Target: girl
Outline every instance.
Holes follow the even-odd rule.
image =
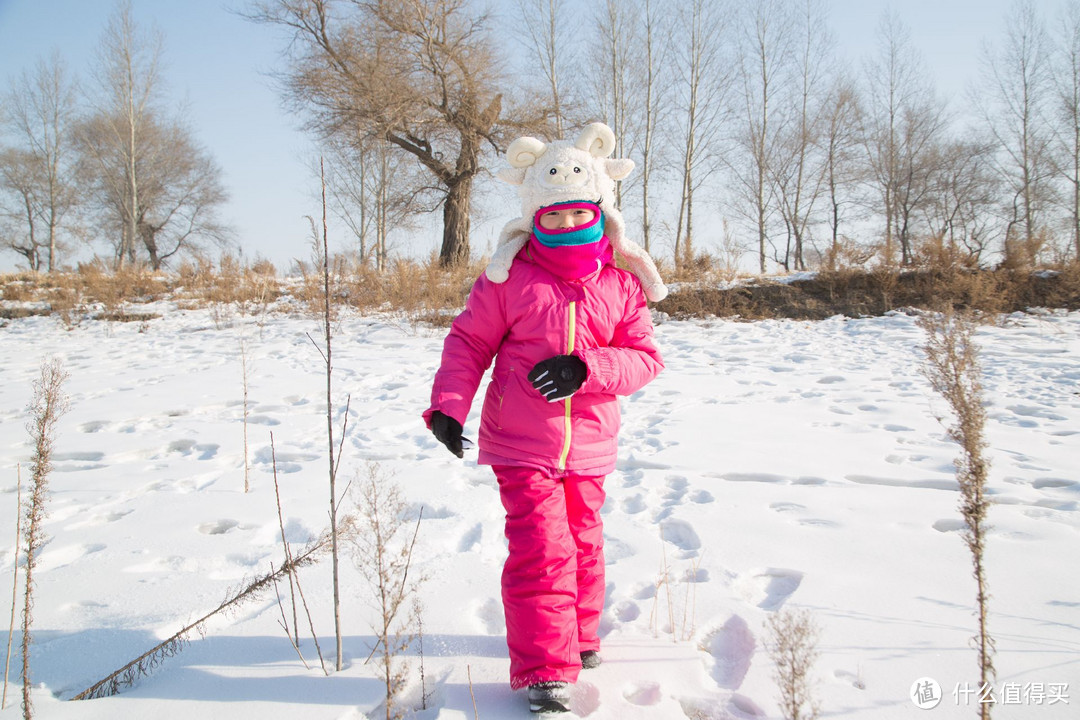
[[[508,152],[513,169],[500,176],[522,186],[523,216],[508,224],[491,265],[473,286],[463,313],[457,317],[445,342],[425,420],[439,441],[458,457],[463,457],[462,428],[484,371],[496,360],[484,402],[479,434],[479,463],[493,466],[506,514],[507,559],[501,576],[512,688],[526,688],[533,712],[567,712],[569,688],[582,668],[600,664],[598,626],[604,602],[604,568],[601,511],[604,500],[603,478],[615,468],[619,412],[618,395],[631,395],[663,369],[640,276],[656,300],[666,292],[649,257],[622,238],[622,220],[613,206],[614,182],[633,169],[631,160],[606,160],[615,140],[607,126],[593,124],[572,144],[562,140],[548,145],[529,137],[514,142]],[[612,250],[619,250],[636,273],[616,268]]]

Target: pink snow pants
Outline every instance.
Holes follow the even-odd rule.
[[[605,593],[602,524],[600,511],[604,501],[603,476],[580,476],[570,473],[555,475],[528,467],[496,466],[495,470],[506,515],[505,531],[510,550],[502,573],[502,591],[510,659],[511,687],[517,689],[542,681],[575,682],[581,669],[580,652],[599,649],[598,629]]]

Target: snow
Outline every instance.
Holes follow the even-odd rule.
[[[590,719],[691,718],[722,720],[781,717],[765,623],[770,615],[790,608],[810,611],[820,631],[813,689],[825,716],[877,720],[922,716],[908,695],[916,679],[934,678],[945,697],[926,717],[971,717],[976,713],[975,590],[961,528],[953,464],[958,449],[945,438],[945,407],[920,374],[922,332],[907,314],[811,322],[666,321],[656,331],[668,367],[654,383],[625,400],[618,469],[607,479],[608,599],[602,626],[604,665],[584,672],[572,695],[575,714]],[[42,358],[58,356],[69,373],[70,410],[59,425],[44,548],[37,575],[33,655],[35,717],[45,720],[125,718],[378,718],[383,693],[370,653],[375,615],[360,575],[347,553],[342,562],[344,670],[323,675],[309,633],[301,634],[306,670],[278,624],[281,612],[273,592],[213,620],[183,651],[114,697],[68,703],[70,698],[218,605],[230,591],[282,561],[272,471],[272,432],[288,540],[299,548],[327,525],[325,386],[317,320],[292,313],[254,316],[154,304],[161,318],[137,323],[84,322],[68,330],[56,318],[28,317],[0,324],[0,568],[7,587],[12,575],[17,462],[28,477],[27,405]],[[425,710],[420,708],[419,651],[410,651],[409,716],[426,720],[527,718],[526,699],[510,690],[498,584],[504,548],[501,507],[492,473],[467,453],[463,463],[435,442],[421,422],[444,333],[397,317],[343,315],[336,326],[334,392],[338,429],[350,395],[341,478],[362,476],[371,460],[422,517],[412,571],[422,575]],[[978,332],[985,373],[993,505],[987,552],[992,633],[997,643],[997,715],[1048,720],[1076,717],[1080,689],[1080,312],[1007,316]],[[300,573],[327,662],[334,649],[329,558]],[[242,341],[247,355],[251,492],[244,493]],[[17,686],[0,718],[20,718]],[[479,399],[465,433],[475,438]],[[8,677],[20,683],[17,660]]]

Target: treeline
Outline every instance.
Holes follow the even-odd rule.
[[[871,53],[856,63],[841,58],[825,0],[758,0],[749,3],[706,0],[599,0],[593,3],[594,33],[588,44],[559,31],[575,4],[558,0],[517,0],[535,60],[548,83],[550,104],[572,123],[599,98],[602,117],[624,142],[621,152],[639,161],[637,181],[623,189],[623,208],[636,208],[641,236],[647,246],[683,267],[703,251],[732,266],[749,253],[760,272],[881,263],[912,268],[926,253],[940,254],[943,248],[971,266],[1005,262],[1019,267],[1080,257],[1080,3],[1070,0],[1056,5],[1018,0],[1001,20],[1002,36],[987,40],[970,93],[946,100],[938,91],[900,14],[882,14]],[[662,207],[654,198],[674,198]]]
[[[143,263],[156,270],[178,253],[206,242],[224,244],[229,238],[229,230],[218,214],[227,197],[221,170],[212,155],[197,143],[182,114],[169,110],[160,71],[164,40],[160,34],[143,32],[134,22],[130,2],[119,4],[100,39],[96,61],[81,79],[69,69],[59,52],[14,76],[0,106],[4,142],[0,146],[0,248],[19,254],[31,271],[53,271],[68,263],[80,245],[102,246],[114,268]]]
[[[925,254],[949,255],[965,266],[1031,267],[1080,259],[1080,0],[1063,0],[1057,6],[1017,0],[1002,21],[1002,36],[988,39],[970,95],[947,99],[937,92],[901,14],[882,15],[873,52],[857,63],[845,62],[830,28],[828,0],[504,0],[495,16],[467,0],[254,0],[244,8],[250,20],[289,31],[279,83],[283,98],[321,145],[329,208],[350,232],[360,261],[382,271],[389,266],[392,234],[437,209],[442,213],[441,263],[455,266],[470,258],[470,220],[477,209],[489,212],[475,192],[510,141],[527,133],[551,140],[594,120],[611,125],[620,143],[615,154],[636,160],[638,170],[620,189],[619,204],[642,245],[679,269],[706,263],[734,270],[751,258],[757,270],[918,265]],[[155,267],[199,241],[222,241],[229,235],[216,213],[224,199],[218,168],[179,119],[164,113],[155,73],[160,44],[138,33],[124,4],[109,25],[88,103],[79,104],[57,58],[24,75],[4,107],[10,144],[0,157],[0,240],[35,269],[56,268],[65,246],[88,237],[106,238],[114,264],[144,262]]]
[[[498,17],[482,15],[468,2],[352,2],[262,0],[254,18],[293,31],[283,91],[323,144],[332,169],[329,186],[338,214],[354,228],[361,254],[385,262],[387,232],[414,214],[442,205],[444,232],[440,258],[448,264],[468,256],[469,210],[473,184],[492,154],[523,133],[558,138],[593,120],[612,126],[620,144],[615,153],[637,161],[635,177],[620,188],[620,205],[646,249],[681,268],[708,253],[713,263],[737,267],[749,253],[759,270],[879,264],[914,266],[920,253],[947,250],[972,266],[1001,262],[1023,267],[1080,256],[1080,1],[1068,0],[1056,8],[1018,0],[1002,20],[1003,36],[988,44],[972,94],[949,102],[938,93],[900,14],[882,15],[874,52],[857,65],[844,64],[829,26],[827,0],[506,0]]]

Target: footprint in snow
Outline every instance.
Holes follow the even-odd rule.
[[[580,681],[572,687],[570,701],[570,705],[572,714],[583,718],[588,716],[595,712],[599,709],[601,704],[600,697],[600,691],[598,687],[588,682]]]
[[[614,616],[621,622],[626,623],[636,620],[641,614],[641,610],[637,603],[630,600],[624,600],[614,607]]]
[[[750,720],[769,717],[764,710],[748,697],[735,693],[725,700],[717,698],[683,698],[679,700],[684,716],[692,720]]]
[[[834,671],[834,677],[841,682],[849,683],[853,687],[860,690],[865,690],[866,686],[860,674],[852,673],[845,670],[839,669]]]
[[[476,616],[482,629],[489,635],[501,635],[505,633],[505,619],[502,606],[500,602],[494,598],[488,598],[476,609]]]
[[[666,481],[667,489],[664,494],[664,498],[663,505],[670,506],[681,504],[684,500],[688,492],[689,482],[685,477],[679,476],[669,476]]]
[[[733,615],[720,627],[707,633],[701,645],[711,657],[711,676],[718,686],[727,690],[737,690],[742,684],[749,670],[756,647],[756,639],[745,620],[737,615]]]
[[[705,504],[715,501],[715,497],[707,490],[695,490],[690,496],[691,501],[697,504]]]
[[[680,557],[687,558],[696,556],[702,545],[700,538],[690,523],[682,520],[668,518],[661,525],[661,534],[663,539],[679,548],[682,552]]]
[[[769,611],[779,610],[784,604],[799,587],[803,578],[803,573],[794,570],[769,568],[751,575],[742,577],[736,581],[736,586],[747,601],[756,604],[759,608]]]
[[[943,533],[956,532],[963,531],[966,527],[965,521],[958,519],[942,519],[933,523],[932,527],[937,531]]]
[[[458,541],[457,548],[457,553],[464,553],[470,551],[480,544],[483,533],[483,527],[482,523],[477,523],[465,532]]]
[[[119,521],[134,511],[130,509],[125,509],[108,512],[97,513],[81,520],[68,525],[66,529],[75,529],[87,526],[100,526]]]
[[[55,453],[53,459],[57,464],[54,468],[60,472],[73,472],[103,468],[105,465],[101,462],[105,457],[105,453],[92,451],[90,452],[77,452]]]
[[[639,492],[626,497],[621,500],[621,508],[624,513],[629,514],[637,514],[642,512],[647,508],[643,497]]]
[[[168,452],[172,453],[174,452],[186,456],[197,453],[199,460],[209,460],[216,456],[220,446],[216,444],[198,444],[195,440],[187,439],[183,439],[172,442],[168,447]]]
[[[1035,489],[1062,489],[1066,488],[1073,489],[1079,484],[1076,481],[1056,478],[1045,478],[1032,481],[1031,486]]]
[[[72,564],[91,554],[105,550],[108,546],[101,544],[74,544],[55,548],[47,547],[41,555],[38,561],[38,569],[44,572],[64,567]]]
[[[629,684],[623,690],[623,697],[629,702],[634,705],[641,706],[650,706],[658,704],[663,698],[663,693],[660,684],[652,681],[642,681]]]
[[[79,426],[79,431],[85,433],[96,433],[108,426],[108,422],[104,421],[90,421]]]
[[[236,520],[228,519],[222,519],[217,521],[200,524],[197,529],[201,533],[207,535],[224,535],[240,526]]]

